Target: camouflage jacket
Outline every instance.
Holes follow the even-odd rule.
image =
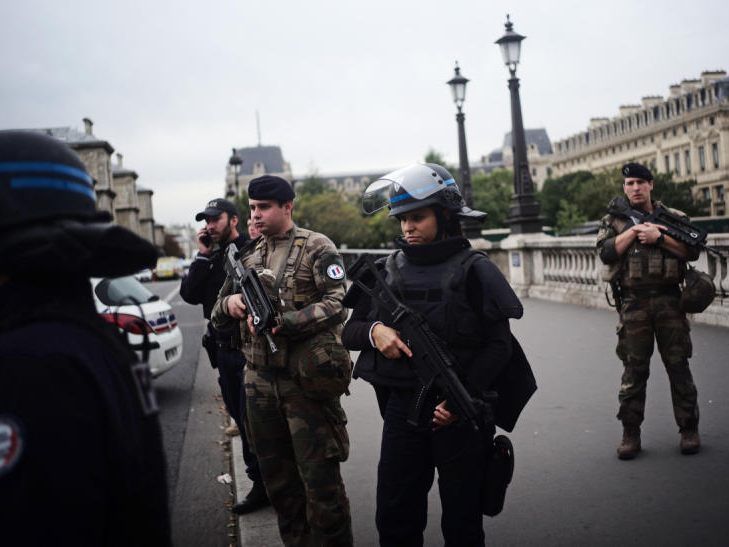
[[[630,246],[623,255],[618,255],[615,246],[615,238],[632,225],[629,220],[612,214],[607,214],[601,220],[596,242],[599,257],[605,266],[602,277],[604,281],[614,281],[623,271],[625,275],[625,265],[629,256],[643,254],[646,260],[650,260],[650,255],[659,255],[664,262],[663,271],[670,269],[668,262],[673,261],[677,264],[676,268],[677,276],[675,280],[671,278],[665,280],[671,283],[677,282],[682,276],[686,261],[692,261],[698,258],[699,252],[698,248],[689,248],[689,253],[686,260],[679,259],[669,252],[652,245],[643,245],[636,240]],[[659,201],[653,201],[653,207],[662,207],[673,214],[688,220],[688,216],[680,210],[667,207]]]
[[[242,320],[241,327],[244,353],[248,362],[257,367],[267,366],[278,368],[287,366],[289,357],[303,341],[310,342],[324,332],[329,343],[341,345],[341,331],[346,315],[342,302],[345,292],[345,272],[342,259],[331,240],[322,234],[297,227],[279,237],[262,237],[256,246],[240,259],[244,267],[256,269],[280,317],[281,330],[273,337],[280,351],[272,356],[264,337],[252,336]],[[225,300],[231,294],[232,281],[228,278],[223,285],[211,315],[211,320],[216,328],[223,328],[236,320],[227,315]],[[276,280],[282,267],[281,281],[276,288]]]

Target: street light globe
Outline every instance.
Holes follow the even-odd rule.
[[[242,164],[242,160],[236,153],[236,151],[234,147],[232,150],[232,155],[229,160],[229,165],[230,165],[235,169],[236,166],[240,166]]]
[[[451,87],[454,102],[460,110],[465,100],[466,86],[469,80],[460,74],[460,68],[456,60],[454,72],[454,77],[446,83]]]
[[[507,20],[505,24],[506,33],[494,43],[500,46],[505,65],[513,72],[515,71],[520,59],[520,51],[521,41],[525,39],[525,37],[513,31],[513,24],[510,20],[507,13]]]

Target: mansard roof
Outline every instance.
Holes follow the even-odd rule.
[[[525,129],[525,138],[527,146],[532,144],[536,145],[540,155],[547,155],[552,153],[552,145],[547,133],[546,129],[542,128],[536,129]],[[512,133],[508,132],[504,138],[503,148],[509,149],[512,148]]]
[[[240,175],[250,175],[254,174],[254,168],[255,164],[259,163],[263,164],[266,173],[281,173],[285,172],[284,165],[284,160],[280,146],[257,146],[253,147],[236,148],[235,153],[243,162],[240,168]]]

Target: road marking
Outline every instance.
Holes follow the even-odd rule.
[[[171,300],[172,299],[179,293],[181,286],[182,285],[178,283],[174,289],[168,294],[164,297],[163,298],[164,301],[169,304]]]

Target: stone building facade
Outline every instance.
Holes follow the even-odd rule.
[[[593,118],[585,131],[554,143],[554,152],[550,162],[555,177],[580,170],[595,171],[614,169],[629,161],[644,163],[657,173],[672,173],[676,181],[697,180],[696,195],[710,203],[710,216],[725,216],[727,212],[726,194],[729,189],[729,80],[725,71],[704,71],[698,79],[687,79],[670,87],[668,96],[644,96],[639,104],[620,106],[618,115],[612,118]]]
[[[113,185],[116,195],[114,203],[114,210],[117,223],[140,235],[141,231],[139,214],[140,212],[138,193],[136,183],[138,176],[136,172],[132,170],[124,168],[123,163],[123,156],[117,152],[117,163],[112,166]]]
[[[97,207],[101,210],[110,212],[116,221],[116,215],[114,209],[114,200],[117,194],[114,190],[111,161],[111,155],[115,151],[108,141],[97,138],[93,133],[93,122],[88,118],[83,118],[84,132],[71,127],[61,127],[42,129],[38,130],[62,141],[71,147],[79,156],[94,181],[94,188],[97,198]]]
[[[544,181],[552,175],[551,159],[553,151],[552,144],[545,128],[537,128],[535,129],[525,129],[525,139],[527,147],[527,156],[533,182],[539,191],[543,185]],[[481,157],[480,163],[470,165],[472,174],[479,173],[487,174],[499,168],[513,169],[513,155],[512,133],[508,132],[504,137],[502,147],[494,150],[486,156]]]
[[[140,235],[152,243],[157,244],[155,237],[154,220],[152,204],[152,200],[153,190],[137,185],[137,192],[139,208],[139,215]]]
[[[165,239],[156,239],[155,232],[163,233],[163,226],[160,232],[155,229],[152,201],[152,191],[138,187],[136,183],[138,175],[135,171],[124,168],[122,155],[117,153],[117,162],[114,166],[111,159],[114,149],[108,141],[96,137],[93,132],[93,122],[88,118],[83,118],[84,131],[69,127],[60,127],[24,130],[41,132],[64,142],[76,152],[93,179],[98,209],[110,212],[114,221],[156,244]]]

